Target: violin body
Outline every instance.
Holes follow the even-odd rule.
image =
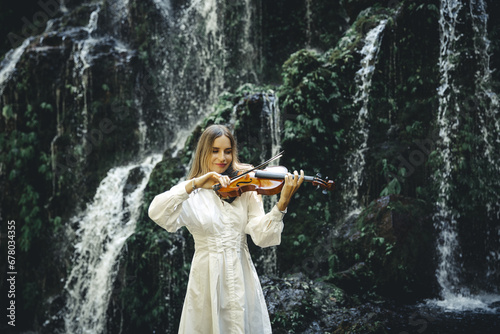
[[[284,179],[288,172],[287,168],[282,166],[272,166],[264,169],[245,173],[239,172],[237,176],[233,178],[230,184],[226,187],[214,186],[214,190],[223,198],[240,196],[243,193],[249,191],[255,191],[259,194],[264,195],[274,195],[279,193],[282,189],[284,185]],[[323,180],[318,177],[304,176],[304,181],[312,183],[325,191],[335,189],[335,183],[327,178]]]
[[[255,174],[259,171],[255,171],[242,176],[243,177],[237,177],[226,187],[222,187],[216,191],[222,198],[239,196],[243,193],[249,191],[257,191],[258,194],[265,195],[274,195],[279,193],[283,187],[285,181],[277,179],[271,179],[256,177]],[[278,166],[265,168],[268,170],[272,169],[272,170],[285,176],[288,171],[286,167]]]

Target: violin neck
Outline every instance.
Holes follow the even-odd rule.
[[[286,174],[282,173],[273,172],[265,171],[257,170],[259,171],[255,171],[255,177],[260,178],[282,180],[284,179]],[[315,177],[309,176],[304,176],[304,181],[311,182],[315,181]]]

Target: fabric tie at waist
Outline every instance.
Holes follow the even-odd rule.
[[[204,250],[211,252],[223,252],[229,249],[236,250],[244,249],[248,247],[246,234],[235,235],[234,235],[223,236],[225,235],[217,236],[212,236],[194,237],[195,245],[195,251],[199,251]]]

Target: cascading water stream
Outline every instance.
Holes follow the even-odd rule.
[[[112,285],[117,271],[118,258],[128,237],[134,233],[142,202],[143,191],[147,184],[150,175],[156,163],[160,161],[162,155],[155,155],[145,159],[140,163],[111,169],[101,183],[92,202],[84,212],[72,218],[69,225],[70,234],[76,233],[75,251],[73,257],[73,268],[67,279],[65,287],[67,296],[66,301],[66,313],[64,317],[66,332],[75,334],[92,333],[105,333],[106,323],[106,314],[112,289]],[[136,185],[128,182],[132,178],[139,180]],[[79,225],[75,233],[72,229],[74,225]]]
[[[93,66],[96,61],[99,61],[103,54],[98,50],[104,46],[110,46],[109,52],[115,52],[123,57],[119,62],[129,62],[132,57],[133,52],[128,48],[126,44],[119,39],[119,33],[115,31],[110,34],[99,30],[99,19],[105,3],[96,3],[93,10],[90,14],[88,24],[83,28],[70,28],[60,34],[70,36],[74,35],[74,44],[71,54],[72,64],[68,64],[72,69],[73,79],[75,87],[73,87],[76,94],[75,105],[79,106],[82,120],[78,127],[78,134],[82,140],[81,145],[84,151],[92,150],[88,147],[89,143],[85,138],[88,134],[89,121],[93,117],[88,114],[92,107],[88,104],[92,102],[92,92],[96,88],[92,86]],[[107,16],[114,24],[114,30],[119,22],[123,21],[128,12],[127,4],[129,0],[114,0],[106,3],[113,9],[112,14]],[[82,30],[86,33],[81,35]]]
[[[436,274],[437,280],[441,288],[441,301],[429,301],[429,304],[436,304],[447,309],[458,310],[483,309],[488,311],[488,303],[497,298],[490,295],[472,295],[468,288],[462,284],[461,279],[463,265],[460,260],[462,257],[457,228],[457,221],[460,217],[459,209],[451,207],[451,183],[454,166],[458,165],[457,157],[452,152],[453,145],[457,141],[456,136],[457,130],[460,126],[460,113],[467,113],[460,107],[458,93],[461,88],[457,82],[455,76],[457,65],[457,60],[460,56],[457,45],[464,36],[457,31],[457,26],[460,22],[460,15],[464,8],[462,2],[458,0],[442,0],[441,5],[441,14],[439,22],[440,30],[440,50],[439,67],[441,75],[441,84],[438,90],[439,98],[439,106],[437,122],[439,127],[442,144],[440,154],[443,161],[437,182],[439,187],[437,210],[433,218],[435,227],[439,234],[437,242],[438,264]],[[476,33],[475,49],[479,62],[483,63],[476,75],[476,88],[480,91],[479,95],[491,99],[490,108],[498,109],[498,104],[488,91],[484,89],[484,80],[488,80],[490,72],[487,57],[487,49],[488,41],[484,39],[486,26],[483,20],[479,26],[477,14],[472,13],[474,29]],[[486,127],[486,118],[498,111],[490,110],[480,116],[483,138],[486,144],[484,154],[488,159],[492,157],[490,135]],[[482,43],[477,42],[477,38],[482,39]],[[482,15],[487,15],[483,10]],[[484,34],[480,37],[476,34]],[[473,0],[471,7],[475,4]]]
[[[260,135],[261,139],[265,138],[265,140],[261,140],[262,152],[260,160],[264,161],[279,153],[281,146],[281,123],[278,99],[278,97],[272,92],[268,94],[263,94],[263,103],[261,117],[261,126]],[[279,159],[272,162],[270,165],[278,165]]]
[[[493,169],[493,173],[500,175],[500,158],[496,148],[500,142],[500,119],[499,115],[500,107],[500,102],[497,94],[492,89],[492,71],[490,68],[490,42],[487,29],[488,19],[486,4],[484,0],[471,0],[470,5],[470,11],[472,19],[472,24],[474,32],[474,47],[475,53],[479,66],[475,78],[476,93],[475,97],[487,102],[485,113],[478,113],[480,124],[480,131],[483,136],[484,146],[484,155]],[[497,272],[500,261],[500,227],[495,231],[488,231],[487,236],[488,241],[486,245],[493,245],[487,250],[488,256],[487,255],[488,270],[486,274],[489,277],[494,277],[499,274]],[[497,185],[496,191],[486,204],[488,215],[494,219],[500,219],[500,185]],[[499,292],[497,287],[496,293]]]
[[[242,58],[241,63],[243,71],[241,74],[241,78],[252,78],[255,83],[259,83],[260,80],[256,71],[258,69],[260,70],[262,65],[259,63],[259,59],[261,59],[260,50],[261,41],[258,37],[262,35],[258,33],[254,33],[254,22],[258,21],[259,17],[255,12],[255,6],[251,0],[245,0],[244,2],[245,14],[243,20],[243,29],[242,44],[239,51]]]
[[[365,161],[365,153],[367,146],[369,131],[368,119],[369,115],[368,105],[370,97],[370,91],[372,79],[380,48],[383,32],[387,23],[385,18],[374,28],[367,33],[364,46],[360,52],[363,57],[361,61],[361,68],[356,72],[355,81],[357,85],[357,91],[354,97],[354,105],[361,105],[353,133],[357,134],[355,139],[359,142],[358,149],[352,153],[347,162],[350,174],[349,179],[345,182],[343,192],[345,195],[347,218],[358,215],[361,210],[361,205],[359,201],[358,191],[362,184]]]
[[[89,54],[98,41],[93,36],[93,34],[97,28],[99,13],[102,7],[98,5],[96,9],[91,13],[87,27],[83,30],[87,30],[88,38],[77,42],[73,53],[74,69],[73,77],[77,80],[81,80],[82,89],[80,97],[83,99],[83,106],[82,110],[83,124],[81,124],[81,134],[83,139],[89,130],[87,130],[88,124],[88,85],[89,79],[88,70],[92,63],[91,57]],[[87,146],[87,141],[83,140],[83,146]]]
[[[455,46],[460,36],[456,31],[456,26],[458,18],[458,14],[462,7],[461,1],[454,0],[450,1],[442,1],[441,16],[439,21],[441,34],[440,39],[441,43],[439,65],[441,76],[441,85],[438,90],[440,102],[438,114],[438,123],[443,146],[441,153],[443,161],[439,184],[439,190],[438,211],[434,218],[436,227],[439,232],[437,251],[439,255],[439,262],[436,275],[442,290],[441,294],[444,300],[449,300],[454,298],[459,287],[458,268],[455,257],[459,251],[459,247],[457,239],[457,218],[449,207],[450,181],[452,169],[452,157],[451,153],[452,137],[452,131],[458,127],[458,118],[451,113],[455,110],[459,110],[459,106],[451,99],[450,92],[457,91],[451,74],[457,65],[453,62],[458,56]]]
[[[15,49],[11,50],[6,54],[4,59],[0,63],[0,96],[2,95],[4,90],[5,86],[10,79],[12,75],[15,71],[17,64],[21,58],[29,44],[32,42],[33,38],[27,38],[22,44]]]
[[[281,146],[281,130],[280,123],[281,125],[278,97],[273,93],[269,94],[263,94],[264,105],[263,103],[261,118],[262,122],[260,138],[271,137],[266,140],[261,140],[263,153],[270,151],[270,155],[266,156],[261,155],[261,161],[264,161],[279,153]],[[277,251],[276,247],[270,247],[262,250],[262,254],[259,259],[265,275],[277,275]],[[264,204],[266,212],[270,211],[277,201],[277,196],[264,196]],[[272,162],[270,165],[279,165],[279,159]]]
[[[487,107],[484,114],[479,112],[481,127],[481,131],[485,145],[484,155],[492,165],[496,166],[496,172],[500,173],[500,166],[495,158],[495,145],[500,143],[500,120],[498,116],[500,105],[498,94],[492,90],[492,71],[490,68],[490,42],[487,29],[488,21],[488,15],[486,9],[486,4],[484,0],[471,0],[470,5],[470,13],[472,20],[472,26],[474,33],[474,50],[478,65],[478,69],[475,76],[476,97],[486,102]],[[500,207],[499,202],[486,205],[491,211],[495,206]],[[500,212],[489,212],[500,219]],[[497,193],[496,201],[500,201],[500,194]],[[487,125],[491,121],[491,128]]]
[[[459,252],[459,246],[457,238],[457,216],[449,206],[450,182],[452,170],[453,157],[451,153],[453,130],[457,128],[459,124],[457,113],[452,112],[461,110],[455,100],[451,98],[451,93],[457,90],[452,74],[456,66],[455,61],[458,56],[455,46],[461,36],[457,33],[456,28],[459,13],[462,8],[461,2],[457,0],[442,1],[440,23],[440,52],[439,65],[441,76],[441,85],[438,90],[439,98],[438,124],[442,141],[442,149],[441,154],[443,162],[439,180],[438,211],[434,217],[435,225],[439,233],[437,249],[439,260],[436,276],[441,289],[442,298],[446,301],[462,298],[463,292],[460,291],[458,274],[459,268],[455,258]]]
[[[202,1],[198,0],[192,1],[176,15],[172,15],[170,1],[164,0],[157,3],[166,22],[170,29],[167,36],[158,36],[159,39],[169,39],[165,43],[166,49],[161,51],[165,54],[161,71],[161,76],[164,80],[161,84],[161,99],[167,113],[178,115],[182,118],[174,122],[191,131],[196,126],[197,122],[210,112],[225,83],[224,75],[226,52],[224,45],[224,38],[218,16],[217,1],[213,0]],[[184,134],[179,133],[170,141],[177,142],[183,138]],[[184,49],[181,55],[175,49],[180,47]]]
[[[184,7],[173,10],[170,0],[154,0],[168,29],[155,37],[163,47],[159,50],[156,58],[160,60],[158,84],[159,99],[167,116],[162,125],[169,130],[165,135],[167,145],[173,142],[179,143],[185,136],[180,130],[191,132],[203,117],[211,113],[221,93],[233,85],[240,84],[241,80],[235,81],[235,77],[251,77],[256,83],[258,79],[255,70],[258,65],[260,46],[255,45],[253,30],[254,26],[255,6],[248,0],[233,8],[238,11],[241,24],[229,30],[226,24],[235,24],[229,21],[226,12],[234,9],[223,2],[212,0],[188,0]],[[227,69],[236,54],[238,59],[238,69],[237,74],[228,73]],[[238,31],[239,36],[232,49],[227,43],[235,38],[226,34]]]

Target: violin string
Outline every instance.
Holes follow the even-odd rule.
[[[255,170],[260,169],[275,160],[279,158],[283,155],[284,151],[282,151],[273,157],[257,166],[239,175],[235,176],[230,179],[232,181],[241,177]]]

